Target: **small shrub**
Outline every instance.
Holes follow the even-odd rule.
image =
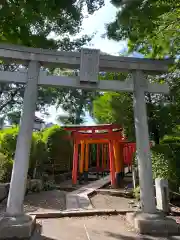
[[[12,169],[13,165],[13,161],[8,159],[8,158],[1,153],[0,154],[0,182],[10,182]]]
[[[41,180],[39,179],[28,179],[27,182],[27,191],[30,192],[28,191],[35,192],[39,192],[43,190],[43,185]]]
[[[174,135],[170,136],[166,135],[168,136],[166,136],[161,140],[161,144],[173,144],[178,143],[176,144],[180,143],[180,136],[175,136],[177,135],[173,136]]]
[[[16,147],[16,143],[19,130],[19,128],[17,127],[11,127],[13,128],[9,128],[1,130],[0,135],[0,149],[1,153],[2,153],[9,159],[14,159],[14,156]]]
[[[43,165],[47,160],[47,155],[46,146],[42,138],[42,134],[38,132],[39,133],[34,132],[32,136],[32,140],[31,147],[29,165],[29,174],[32,179],[34,176],[34,169],[40,175],[43,170]],[[4,129],[0,131],[0,152],[4,155],[5,155],[7,159],[14,159],[15,152],[16,148],[16,144],[19,131],[19,127],[13,127],[8,129]]]
[[[64,129],[58,126],[53,126],[53,127],[46,129],[43,133],[43,139],[46,145],[49,165],[50,164],[55,166],[54,170],[58,172],[61,172],[66,171],[71,169],[72,159],[73,152],[73,148],[71,143],[68,138],[67,140],[66,138],[68,135],[67,131],[63,130]]]
[[[46,191],[48,191],[56,189],[56,186],[54,181],[50,180],[45,182],[44,182],[43,186],[43,190]]]
[[[162,178],[167,179],[169,183],[170,189],[175,190],[177,190],[180,183],[180,165],[179,161],[180,151],[180,144],[159,144],[161,145],[156,145],[152,150],[152,165],[153,177],[154,179],[159,177]]]
[[[140,186],[138,186],[133,190],[133,194],[136,200],[140,201]]]
[[[36,178],[36,177],[40,178],[41,177],[44,170],[44,164],[47,163],[48,159],[47,151],[46,146],[46,145],[43,140],[43,136],[41,132],[35,132],[34,134],[33,132],[32,141],[31,150],[29,166],[29,174],[31,177],[32,178]]]

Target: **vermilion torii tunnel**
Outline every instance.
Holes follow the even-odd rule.
[[[135,143],[131,143],[127,141],[123,134],[123,129],[119,125],[115,124],[103,124],[105,125],[87,126],[68,126],[63,129],[71,132],[69,139],[73,141],[74,147],[73,160],[72,181],[73,185],[77,183],[78,175],[80,180],[84,175],[84,179],[88,180],[88,173],[90,165],[90,158],[91,150],[90,145],[96,145],[96,172],[110,172],[111,180],[111,185],[114,187],[119,187],[124,176],[124,170],[125,166],[131,167],[132,163],[133,155],[136,150]]]

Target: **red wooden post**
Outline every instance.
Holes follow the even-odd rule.
[[[73,163],[72,178],[72,183],[75,184],[77,183],[77,176],[78,162],[78,145],[75,141],[74,143],[74,147],[73,158]]]
[[[109,145],[106,145],[107,157],[107,168],[109,172],[110,170],[110,158],[109,149]]]
[[[100,169],[100,146],[101,145],[97,144],[97,148],[96,157],[97,155],[96,163],[97,165],[96,164],[97,170],[98,173]]]
[[[111,186],[114,187],[115,187],[116,183],[115,178],[115,168],[114,159],[114,155],[113,144],[111,140],[109,143],[109,151],[110,163],[110,167],[111,181]]]
[[[104,148],[104,144],[100,145],[102,146],[102,170],[104,173],[105,165],[105,159]]]

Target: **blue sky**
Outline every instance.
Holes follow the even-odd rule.
[[[105,25],[110,22],[111,22],[115,19],[117,8],[116,8],[111,4],[109,0],[105,0],[105,6],[103,7],[92,15],[87,18],[84,19],[83,24],[82,26],[83,30],[78,36],[78,37],[84,34],[92,35],[95,31],[96,34],[91,43],[89,47],[99,49],[104,52],[114,55],[118,55],[118,53],[122,52],[127,46],[125,41],[117,42],[100,37],[105,33]],[[61,114],[61,115],[66,114],[62,109],[58,109],[56,112],[56,108],[52,106],[49,109],[50,116],[44,119],[48,122],[56,122],[56,116]],[[94,120],[90,118],[88,114],[85,118],[86,124],[91,125],[89,124],[94,124]],[[35,114],[39,117],[42,117],[40,113]]]

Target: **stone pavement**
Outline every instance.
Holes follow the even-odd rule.
[[[73,209],[91,209],[93,208],[91,204],[91,202],[88,196],[90,194],[97,190],[97,189],[102,187],[110,182],[110,176],[107,176],[84,186],[79,189],[72,192],[66,194],[66,209],[68,210]]]
[[[179,240],[180,237],[159,237],[143,236],[136,233],[126,224],[124,217],[119,215],[120,216],[98,217],[92,217],[72,218],[50,219],[45,219],[40,221],[41,228],[40,226],[39,230],[41,231],[35,233],[31,240],[71,240],[69,239],[78,240],[135,240],[133,239],[142,240],[158,240],[156,239],[163,240]]]

